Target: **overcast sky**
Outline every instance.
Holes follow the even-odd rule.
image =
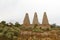
[[[0,0],[0,21],[5,20],[6,22],[10,22],[15,23],[16,21],[20,23],[23,23],[23,20],[26,13],[29,13],[29,15],[31,23],[32,23],[33,17],[35,12],[37,12],[38,18],[40,23],[42,23],[43,13],[46,12],[49,20],[50,25],[51,24],[55,23],[59,25],[60,25],[60,0]]]

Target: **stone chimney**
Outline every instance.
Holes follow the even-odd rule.
[[[45,11],[44,13],[42,23],[44,25],[49,25],[48,19]]]
[[[37,13],[35,12],[33,20],[33,23],[31,24],[35,24],[39,25],[38,16],[37,18]]]
[[[29,16],[28,13],[26,13],[23,23],[24,26],[29,26],[30,24]]]

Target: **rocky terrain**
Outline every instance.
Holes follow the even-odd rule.
[[[18,38],[18,40],[60,40],[60,29],[58,28],[54,28],[56,29],[47,30],[35,31],[37,30],[33,31],[22,30],[21,29],[20,34]]]

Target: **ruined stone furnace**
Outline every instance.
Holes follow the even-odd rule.
[[[34,28],[35,25],[38,25],[35,27],[45,29],[47,28],[50,28],[49,22],[45,11],[44,13],[42,21],[42,24],[39,23],[37,13],[35,12],[32,24],[30,24],[29,16],[28,13],[26,13],[23,23],[22,27],[23,26],[27,28],[30,27]],[[39,38],[34,40],[42,40],[44,37],[45,38],[43,33],[38,33],[30,31],[21,30],[20,36],[19,36],[18,40],[32,40],[32,38]],[[47,38],[49,37],[47,36],[46,36]],[[42,38],[42,37],[43,37],[43,38]]]
[[[32,24],[30,24],[29,16],[27,12],[26,14],[23,22],[23,26],[28,27],[34,27],[34,25],[37,25],[38,29],[39,27],[44,28],[50,28],[49,22],[45,11],[44,13],[42,23],[41,25],[38,20],[37,13],[35,12]]]

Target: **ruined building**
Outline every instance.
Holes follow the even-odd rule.
[[[27,12],[26,14],[23,22],[23,26],[28,27],[35,27],[33,26],[37,25],[37,28],[50,28],[49,22],[45,11],[44,13],[42,21],[42,24],[40,24],[38,20],[38,16],[36,12],[35,12],[32,24],[30,24],[29,16]]]
[[[28,13],[26,13],[23,23],[24,26],[29,26],[30,24],[29,16]]]
[[[31,24],[35,25],[35,24],[39,25],[38,16],[37,18],[37,13],[35,12],[33,20],[33,23]]]
[[[32,39],[37,40],[48,40],[53,39],[54,40],[56,38],[52,37],[51,36],[48,32],[49,31],[45,32],[44,30],[44,33],[42,29],[50,29],[51,27],[48,20],[46,13],[45,11],[44,13],[42,21],[42,25],[40,22],[39,24],[38,17],[38,16],[36,12],[35,13],[33,18],[32,25],[30,22],[28,13],[27,12],[23,21],[23,25],[21,25],[25,28],[21,29],[20,33],[20,37],[19,35],[18,40],[34,40]],[[33,29],[37,28],[38,31],[36,32],[37,31]],[[26,28],[27,28],[27,29],[26,30]],[[29,28],[30,28],[30,29],[29,30]],[[31,28],[32,28],[32,29],[31,30]],[[38,30],[39,29],[41,30]],[[47,34],[47,35],[46,36],[46,34]],[[50,37],[51,37],[51,38],[50,39]]]

